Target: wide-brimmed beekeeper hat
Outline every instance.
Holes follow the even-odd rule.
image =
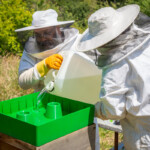
[[[32,30],[44,28],[53,26],[57,26],[71,24],[75,22],[73,20],[69,21],[58,21],[57,19],[58,15],[56,11],[52,9],[47,9],[49,10],[41,11],[37,11],[33,14],[32,19],[32,26],[25,27],[20,29],[14,30],[17,32],[21,31]]]
[[[129,27],[138,15],[140,10],[140,8],[138,5],[134,4],[132,5],[128,5],[120,8],[116,10],[114,8],[110,7],[101,8],[91,15],[88,20],[88,27],[78,40],[76,47],[77,51],[87,51],[98,48],[98,47],[102,46],[107,43],[114,39]]]

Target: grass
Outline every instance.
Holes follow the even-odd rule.
[[[114,132],[112,131],[101,128],[99,128],[100,142],[100,149],[103,150],[108,150],[112,148],[113,146],[114,148]],[[118,137],[119,140],[119,142],[120,144],[123,139],[123,135],[121,134],[119,134],[119,139]]]
[[[25,90],[21,89],[18,84],[18,69],[19,65],[20,57],[14,56],[9,56],[7,57],[0,57],[0,101],[5,100],[7,100],[12,98],[21,96],[32,93],[33,91],[33,89]],[[113,147],[114,143],[114,132],[112,131],[106,130],[102,128],[99,128],[100,142],[100,144],[101,150],[108,150]],[[122,134],[119,134],[119,142],[123,141],[122,140]]]
[[[18,84],[18,70],[20,58],[16,56],[10,56],[8,57],[0,57],[0,101],[10,99],[16,97],[22,96],[26,94],[28,94],[34,91],[32,89],[26,90],[21,89]]]

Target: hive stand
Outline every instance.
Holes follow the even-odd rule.
[[[74,132],[62,137],[45,144],[41,146],[37,147],[22,141],[9,136],[2,133],[0,133],[0,150],[95,150],[95,138],[96,128],[95,124],[91,124],[93,125],[88,126]]]
[[[97,119],[98,125],[101,129],[102,128],[112,131],[114,131],[114,148],[110,150],[121,150],[123,146],[123,143],[119,144],[118,143],[118,134],[121,133],[122,133],[122,129],[121,125],[116,125],[112,123],[111,124],[109,120],[105,120]]]

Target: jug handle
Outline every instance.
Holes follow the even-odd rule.
[[[55,81],[56,75],[56,69],[55,71],[53,68],[52,75]]]
[[[56,70],[53,69],[52,71],[53,81],[51,81],[47,84],[46,89],[48,92],[52,92],[54,89],[54,83],[56,76]]]

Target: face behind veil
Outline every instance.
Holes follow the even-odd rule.
[[[57,53],[70,41],[78,35],[78,30],[69,26],[65,27],[61,26],[62,27],[56,26],[55,27],[51,27],[47,28],[39,29],[32,31],[17,32],[20,36],[20,38],[22,41],[22,45],[23,45],[26,52],[34,57],[41,59],[45,58],[55,53]]]

